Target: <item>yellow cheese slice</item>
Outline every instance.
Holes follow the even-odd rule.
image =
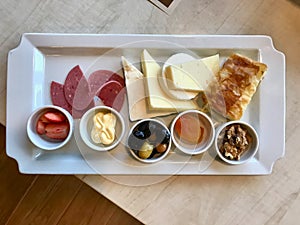
[[[144,75],[133,65],[126,58],[122,56],[122,62],[124,73],[127,92],[128,106],[130,120],[133,121],[160,116],[162,116],[170,114],[170,113],[164,111],[158,112],[160,111],[154,112],[148,112],[147,107],[146,94],[144,86]]]
[[[167,66],[165,72],[166,76],[170,81],[170,89],[181,89],[189,91],[196,91],[200,92],[206,89],[208,84],[214,79],[214,75],[219,71],[219,55],[216,55],[208,57],[202,59],[194,60],[180,64]]]
[[[143,50],[141,57],[142,70],[146,78],[145,84],[148,97],[148,101],[150,109],[155,110],[166,110],[170,112],[174,112],[179,111],[190,109],[198,109],[197,105],[192,101],[180,100],[173,99],[168,96],[161,88],[159,84],[158,78],[161,74],[162,70],[160,66],[152,57],[147,50]]]

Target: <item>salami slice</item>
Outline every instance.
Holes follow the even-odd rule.
[[[70,70],[65,80],[64,87],[65,98],[70,105],[73,105],[73,103],[75,92],[79,83],[83,76],[83,73],[78,64],[77,66],[76,66]]]
[[[82,110],[78,110],[74,108],[72,109],[72,113],[71,113],[74,119],[78,119],[82,117],[85,112],[91,108],[93,108],[95,106],[94,101],[91,101],[89,105],[87,106],[88,107]]]
[[[88,83],[86,79],[83,74],[82,70],[80,69],[79,65],[78,65],[73,68],[70,71],[67,76],[65,80],[64,87],[64,92],[66,101],[74,108],[78,110],[80,110],[84,109],[89,105],[91,101],[90,88]]]
[[[72,109],[72,106],[66,101],[64,91],[64,85],[54,81],[52,81],[50,87],[50,92],[51,98],[53,105],[55,105],[63,108],[69,112],[71,113]]]
[[[88,83],[89,83],[91,89],[91,93],[94,95],[96,95],[96,94],[101,87],[108,81],[113,74],[113,72],[108,70],[98,70],[96,71],[95,71],[91,74],[90,75],[88,79]]]
[[[124,88],[125,83],[124,78],[117,74],[111,71],[107,70],[96,70],[98,71],[94,71],[90,76],[89,75],[88,82],[90,86],[92,95],[97,95],[102,86],[109,81],[115,81],[119,82]]]
[[[90,87],[86,78],[84,77],[82,77],[82,78],[79,82],[74,94],[73,104],[73,108],[74,108],[78,110],[82,110],[88,107],[92,100],[93,96],[94,95],[91,95]]]
[[[115,73],[110,77],[109,81],[115,81],[119,82],[122,86],[123,87],[125,87],[125,82],[124,78],[119,75],[116,73]]]
[[[111,107],[117,110],[118,111],[120,111],[123,105],[124,100],[125,96],[125,89],[119,82],[115,81],[108,81],[107,83],[103,85],[99,92],[98,97],[102,100],[103,104],[109,107]]]

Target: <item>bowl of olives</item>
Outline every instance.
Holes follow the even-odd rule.
[[[139,161],[146,163],[154,163],[159,161],[165,158],[168,154],[171,148],[171,135],[169,130],[165,124],[158,120],[154,119],[145,119],[136,123],[130,130],[129,135],[127,141],[127,146],[129,150],[133,157]]]

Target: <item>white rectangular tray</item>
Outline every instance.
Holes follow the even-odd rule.
[[[284,156],[285,150],[285,56],[273,47],[272,39],[268,36],[204,35],[158,35],[72,34],[24,34],[18,47],[10,51],[8,57],[7,92],[7,145],[6,149],[8,155],[16,159],[21,173],[48,174],[141,174],[164,175],[180,174],[207,175],[239,175],[270,174],[276,160]],[[137,65],[140,60],[140,54],[143,49],[147,49],[157,61],[162,62],[175,52],[191,52],[201,57],[207,56],[219,53],[223,62],[231,53],[237,52],[263,62],[268,65],[268,71],[257,92],[253,98],[242,120],[251,123],[258,132],[260,140],[260,146],[258,152],[254,158],[246,164],[235,166],[230,166],[216,159],[213,150],[201,155],[189,157],[172,150],[170,154],[161,162],[149,165],[138,162],[132,158],[126,148],[122,145],[109,152],[96,152],[83,146],[78,133],[78,120],[75,121],[75,128],[73,140],[62,149],[54,151],[44,151],[33,146],[26,135],[26,121],[32,111],[39,106],[51,103],[49,86],[52,80],[63,83],[68,71],[75,65],[80,65],[84,72],[94,69],[107,69],[121,72],[121,56],[123,55]],[[126,113],[127,108],[123,107],[122,112]]]

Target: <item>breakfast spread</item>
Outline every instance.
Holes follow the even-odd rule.
[[[266,65],[239,54],[233,54],[226,60],[223,66],[217,75],[215,81],[211,82],[206,93],[207,98],[212,109],[224,116],[232,120],[237,120],[241,118],[243,114],[251,100],[260,82],[263,78],[267,69]]]
[[[65,139],[68,135],[70,127],[66,117],[61,112],[57,111],[48,111],[41,115],[38,119],[38,120],[36,124],[36,132],[44,138],[50,141],[61,141]]]
[[[91,133],[91,139],[92,139],[94,143],[99,144],[110,145],[115,139],[115,128],[117,119],[116,118],[114,114],[110,113],[98,112],[93,118],[93,127]]]
[[[66,78],[64,85],[53,80],[50,87],[52,103],[63,108],[72,113],[74,118],[80,118],[90,108],[94,107],[94,96],[98,97],[104,105],[121,111],[127,94],[128,112],[130,121],[136,121],[144,119],[150,119],[137,124],[127,138],[129,148],[138,159],[146,160],[159,158],[167,152],[171,144],[171,134],[164,126],[149,118],[172,115],[182,111],[193,110],[208,112],[212,110],[229,119],[234,120],[240,119],[255,92],[267,69],[267,65],[238,54],[233,54],[225,60],[224,64],[220,70],[220,55],[216,54],[199,59],[184,53],[177,53],[169,57],[162,68],[145,48],[141,53],[141,70],[135,67],[129,60],[122,56],[121,61],[125,78],[109,70],[97,70],[91,73],[87,80],[78,65],[71,69]],[[174,127],[176,138],[185,146],[204,146],[208,135],[208,129],[213,129],[212,121],[209,126],[202,121],[198,113],[187,113],[177,118]],[[225,129],[220,138],[220,150],[224,156],[234,160],[239,160],[242,154],[248,149],[251,139],[246,130],[239,126],[234,125]],[[98,112],[93,118],[93,126],[89,136],[95,144],[111,145],[115,139],[116,117],[111,113]],[[40,119],[37,125],[37,132],[55,137],[55,131],[62,136],[67,129],[61,124],[53,128],[53,121],[45,127],[45,123]]]
[[[247,151],[251,143],[251,137],[247,130],[242,127],[242,126],[238,124],[234,124],[226,127],[221,132],[218,138],[218,144],[219,150],[222,154],[225,157],[232,160],[240,160],[241,156]]]

